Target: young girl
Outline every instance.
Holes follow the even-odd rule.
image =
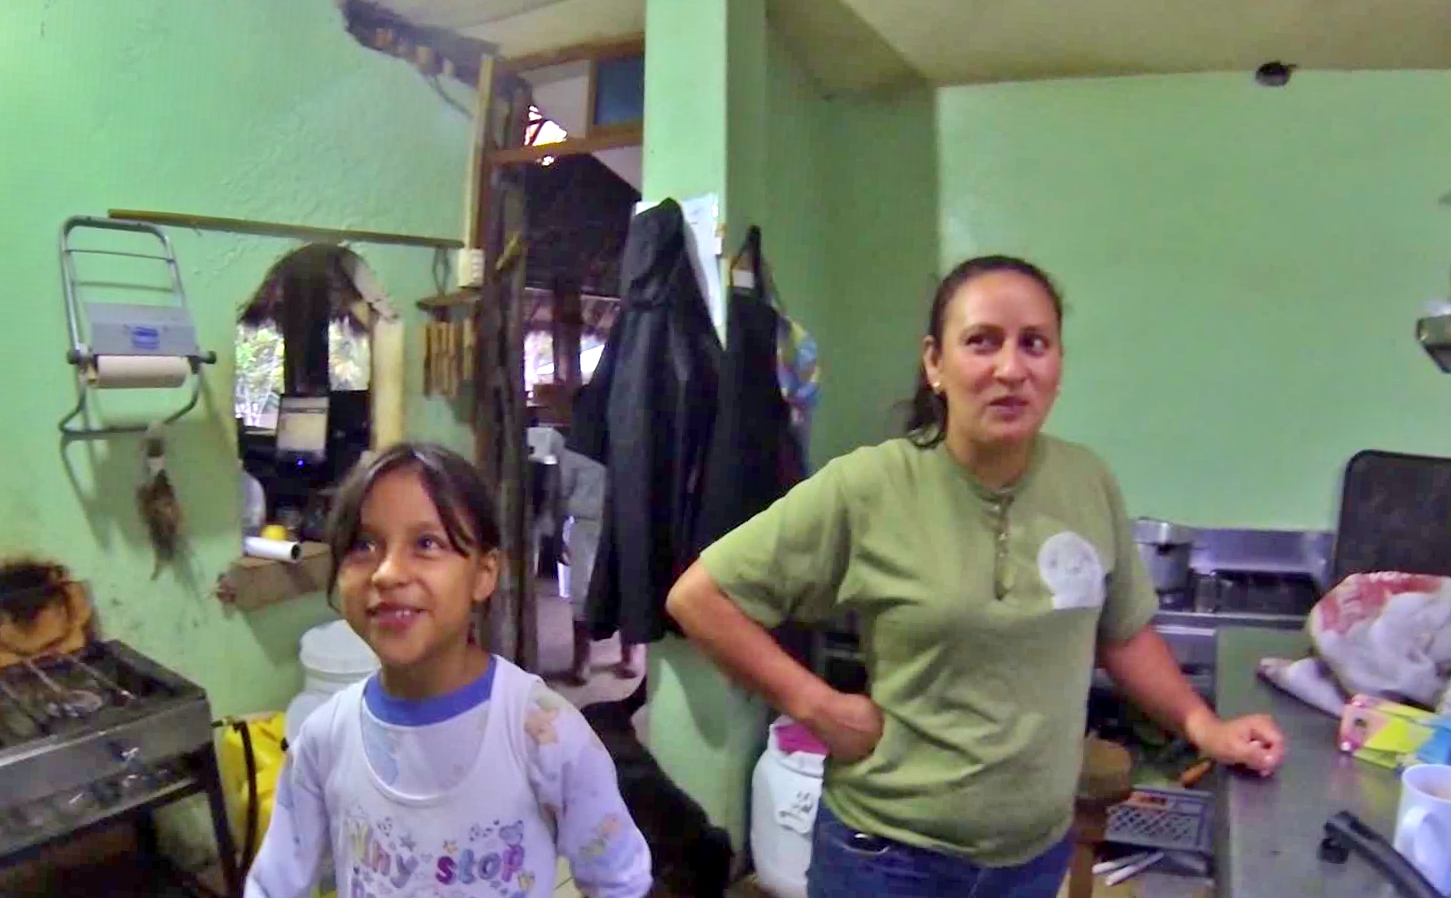
[[[328,593],[341,595],[343,615],[382,661],[380,673],[334,697],[305,721],[278,785],[271,824],[246,882],[245,898],[301,898],[312,893],[324,854],[331,851],[339,898],[414,896],[542,898],[553,894],[558,852],[568,857],[578,889],[589,898],[641,898],[652,885],[649,849],[620,797],[614,764],[579,712],[533,677],[479,647],[471,638],[472,611],[491,596],[499,573],[498,530],[491,495],[469,462],[439,446],[405,443],[390,448],[356,469],[339,489],[328,532],[334,560]]]

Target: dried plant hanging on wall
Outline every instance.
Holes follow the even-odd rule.
[[[148,430],[143,441],[143,466],[142,481],[137,490],[138,509],[146,525],[155,553],[156,559],[151,578],[156,579],[162,567],[175,559],[180,537],[182,521],[181,507],[165,469],[165,443],[158,425],[153,424]]]

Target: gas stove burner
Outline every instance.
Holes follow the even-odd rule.
[[[94,691],[83,689],[64,690],[61,697],[47,703],[46,707],[51,716],[60,717],[83,717],[94,713],[106,705],[105,699]]]
[[[229,893],[241,893],[213,740],[212,719],[204,691],[191,682],[119,642],[95,642],[77,652],[25,659],[0,670],[0,867],[19,861],[79,830],[151,812],[154,807],[206,793]]]

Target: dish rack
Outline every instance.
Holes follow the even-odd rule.
[[[1207,855],[1212,853],[1212,792],[1172,787],[1137,787],[1129,798],[1109,809],[1106,841],[1121,844],[1155,849],[1189,851]]]

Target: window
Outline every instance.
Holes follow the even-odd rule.
[[[546,117],[538,107],[531,105],[525,135],[525,144],[529,146],[537,146],[563,142],[568,137],[568,133],[554,121]],[[554,156],[545,156],[540,161],[541,165],[551,165],[555,160]]]
[[[526,389],[531,391],[540,383],[550,384],[555,382],[552,332],[546,328],[534,328],[527,333],[525,339],[525,379]],[[580,346],[580,369],[582,381],[586,382],[590,380],[603,352],[606,335],[588,331],[581,335]]]
[[[257,325],[239,324],[236,345],[236,369],[234,396],[235,414],[247,428],[275,430],[278,403],[283,387],[283,368],[284,352],[282,335],[272,323]],[[328,356],[330,389],[336,391],[368,390],[370,384],[371,344],[366,333],[356,333],[346,325],[333,320],[328,327]]]

